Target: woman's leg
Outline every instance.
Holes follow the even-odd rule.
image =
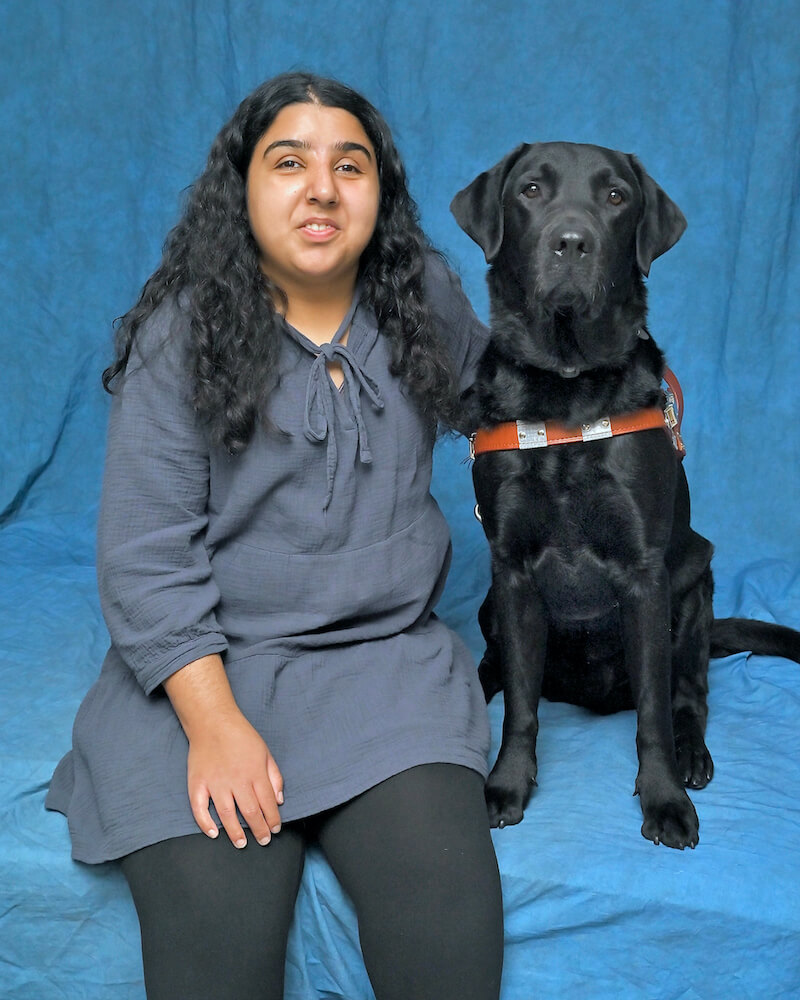
[[[320,818],[318,840],[335,873],[355,904],[365,964],[378,1000],[495,1000],[499,996],[503,949],[502,905],[499,873],[490,834],[481,776],[466,767],[433,763],[406,770]]]
[[[131,889],[140,922],[145,983],[148,1000],[275,1000],[282,1000],[287,939],[303,867],[305,842],[302,831],[287,824],[264,848],[249,835],[245,849],[235,849],[223,833],[213,841],[201,833],[167,840],[134,852],[122,859],[122,868]]]

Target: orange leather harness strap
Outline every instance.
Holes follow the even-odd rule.
[[[602,418],[594,423],[582,425],[576,428],[570,428],[553,421],[538,423],[522,421],[505,422],[489,429],[480,429],[471,436],[471,453],[475,455],[489,451],[538,448],[561,444],[580,443],[644,430],[660,428],[668,430],[663,410],[650,408],[623,415]]]
[[[669,434],[681,458],[686,454],[680,434],[680,422],[683,406],[680,385],[670,369],[665,369],[665,380],[667,384],[665,409],[645,408],[631,413],[604,417],[593,423],[585,423],[577,427],[567,427],[555,421],[540,422],[514,421],[505,422],[488,429],[479,429],[470,436],[470,458],[485,452],[503,450],[525,450],[564,444],[581,443],[641,431],[661,428]]]

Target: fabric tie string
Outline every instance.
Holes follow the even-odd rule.
[[[326,441],[327,487],[323,510],[327,509],[331,501],[338,460],[338,452],[334,427],[335,393],[339,391],[333,384],[327,369],[329,363],[339,363],[343,374],[344,397],[357,429],[358,457],[363,464],[371,464],[372,456],[362,410],[362,391],[376,410],[384,409],[384,402],[377,384],[363,369],[357,358],[341,341],[351,326],[359,303],[361,288],[357,287],[352,304],[329,344],[316,345],[288,323],[286,328],[296,343],[314,357],[307,385],[304,418],[304,436],[314,444]]]
[[[327,372],[327,363],[338,362],[342,368],[346,398],[357,429],[359,460],[365,464],[371,463],[372,458],[361,406],[361,393],[364,392],[375,409],[380,410],[385,406],[378,386],[363,370],[354,355],[344,346],[338,343],[319,345],[317,355],[311,367],[307,388],[304,421],[304,432],[307,439],[313,442],[327,441],[327,490],[323,509],[327,509],[331,501],[334,481],[338,460],[338,451],[333,426],[334,392],[338,391],[334,386]]]

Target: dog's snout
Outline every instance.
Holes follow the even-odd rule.
[[[576,258],[581,258],[594,251],[594,241],[589,231],[583,229],[567,227],[557,229],[550,238],[550,250],[559,257]]]
[[[537,298],[552,308],[567,307],[573,309],[594,307],[603,283],[603,246],[602,235],[583,212],[558,213],[542,231],[537,244],[535,289]]]

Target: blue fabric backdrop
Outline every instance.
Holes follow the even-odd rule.
[[[44,788],[55,763],[67,747],[74,710],[97,672],[107,640],[94,593],[93,536],[107,409],[98,376],[110,357],[110,321],[127,309],[157,262],[163,236],[177,218],[179,194],[200,171],[215,132],[249,89],[279,70],[305,68],[342,78],[373,99],[393,126],[428,233],[459,271],[480,315],[486,315],[483,258],[447,213],[453,193],[521,140],[568,139],[632,150],[684,211],[690,225],[679,245],[653,265],[650,282],[651,329],[682,381],[695,527],[716,542],[717,610],[800,623],[800,436],[797,425],[800,349],[800,5],[797,0],[633,2],[454,2],[182,0],[159,2],[7,0],[0,11],[0,123],[4,140],[0,210],[0,435],[0,790],[6,810],[0,849],[0,996],[7,998],[143,998],[135,919],[116,868],[88,869],[71,863],[64,818],[42,811]],[[600,720],[564,706],[543,705],[540,787],[522,825],[496,835],[508,916],[503,1000],[543,997],[787,997],[800,995],[800,918],[796,901],[800,852],[800,668],[784,661],[738,657],[713,663],[709,740],[718,775],[697,797],[702,843],[692,855],[656,849],[639,838],[632,715]],[[320,857],[308,864],[290,955],[288,997],[369,999],[351,913]],[[488,581],[488,555],[473,510],[465,443],[445,441],[437,453],[436,492],[453,528],[456,559],[440,612],[481,653],[474,615]],[[497,736],[503,706],[491,706]]]

